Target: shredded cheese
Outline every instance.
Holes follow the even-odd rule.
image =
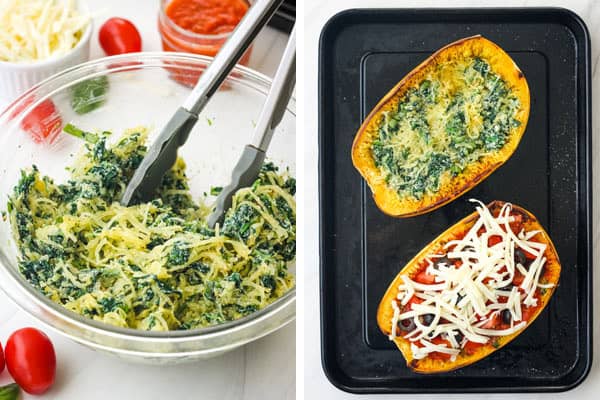
[[[470,200],[477,203],[478,219],[466,233],[462,239],[452,240],[445,244],[446,255],[430,254],[426,260],[425,272],[433,278],[434,282],[428,284],[417,282],[404,273],[396,298],[392,300],[393,313],[390,340],[395,339],[401,332],[410,342],[414,359],[422,359],[435,352],[450,355],[453,361],[469,341],[487,345],[493,338],[512,334],[524,329],[527,323],[523,318],[523,307],[537,307],[536,288],[552,288],[553,284],[540,284],[539,279],[546,261],[544,254],[547,246],[534,240],[539,231],[513,233],[509,224],[514,221],[511,204],[505,204],[496,217],[478,200]],[[527,265],[515,261],[515,251],[524,255],[524,250],[534,259]],[[496,323],[503,313],[510,312],[510,323],[504,321],[504,328]],[[516,273],[524,275],[522,282],[517,286],[512,283]],[[415,298],[421,300],[412,302],[410,307],[405,306]],[[444,339],[439,343],[433,343],[434,339]]]
[[[0,61],[15,62],[29,62],[63,55],[75,47],[81,38],[90,21],[90,16],[81,14],[77,10],[74,0],[0,0]]]

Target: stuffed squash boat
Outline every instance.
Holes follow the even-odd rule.
[[[366,118],[355,137],[352,150],[353,163],[371,188],[376,205],[386,214],[397,217],[406,217],[426,213],[444,205],[474,187],[505,162],[515,151],[524,132],[528,120],[530,105],[529,89],[525,77],[510,56],[494,43],[480,36],[474,36],[449,44],[432,55],[401,80],[376,106]]]
[[[532,323],[545,307],[557,286],[561,269],[557,253],[549,237],[534,216],[522,208],[495,200],[486,207],[479,201],[475,212],[447,230],[415,256],[401,271],[389,287],[378,308],[377,317],[379,327],[397,346],[405,358],[408,366],[416,372],[425,373],[446,372],[474,363],[507,344]]]

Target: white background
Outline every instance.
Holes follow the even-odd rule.
[[[304,5],[305,28],[303,41],[304,69],[304,115],[313,117],[304,119],[305,123],[304,161],[305,167],[304,186],[304,223],[305,241],[303,246],[304,268],[304,311],[299,310],[304,326],[304,397],[308,399],[327,399],[331,400],[354,398],[366,399],[377,398],[409,398],[398,395],[358,396],[345,393],[334,387],[324,375],[320,360],[319,293],[318,203],[317,182],[318,182],[317,125],[317,90],[318,74],[317,63],[319,35],[324,24],[329,18],[341,10],[350,8],[421,7],[542,6],[562,6],[572,9],[584,19],[591,33],[592,39],[593,90],[596,100],[600,87],[600,79],[596,73],[598,68],[600,36],[600,1],[517,1],[507,0],[500,2],[455,0],[451,1],[334,0],[305,0]],[[597,399],[600,392],[600,368],[596,357],[590,374],[584,383],[572,391],[563,394],[499,395],[442,395],[436,396],[424,395],[417,398],[456,399],[513,399],[517,397],[525,399],[548,399],[552,398],[569,399]],[[594,193],[598,193],[598,154],[599,141],[595,140],[593,145],[594,161]],[[598,260],[597,230],[600,207],[595,207],[593,219],[594,223],[594,259]],[[597,100],[593,106],[593,122],[595,139],[600,127],[599,103]],[[600,321],[600,307],[595,307],[594,335],[595,339],[594,347],[596,356],[599,342],[598,335],[598,325]],[[596,273],[594,279],[596,289],[600,280],[600,273]]]
[[[72,342],[50,331],[16,307],[4,294],[0,291],[0,341],[4,344],[12,331],[27,326],[39,326],[50,335],[56,348],[58,363],[57,380],[55,386],[43,397],[24,396],[24,398],[51,399],[145,399],[197,399],[214,400],[245,399],[286,400],[295,398],[295,322],[264,338],[215,359],[172,367],[131,364],[101,353],[95,352]],[[103,53],[97,42],[97,32],[100,25],[109,17],[118,16],[131,20],[138,28],[142,36],[144,51],[161,51],[157,22],[159,0],[86,0],[94,16],[95,31],[92,38],[91,58],[103,57]],[[270,76],[274,74],[288,36],[267,27],[255,41],[249,66]],[[12,381],[6,370],[0,376],[0,386]]]

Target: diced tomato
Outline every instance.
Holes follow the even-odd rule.
[[[522,250],[524,253],[526,258],[531,260],[535,260],[536,258],[536,256],[522,249]]]
[[[502,320],[499,313],[492,313],[491,315],[491,319],[486,323],[482,326],[482,328],[487,329],[494,329],[498,328],[501,324]]]
[[[436,336],[436,337],[430,340],[430,342],[431,342],[438,345],[445,344],[449,346],[450,346],[450,342],[440,336]]]
[[[30,134],[34,141],[38,143],[46,141],[52,142],[61,131],[62,123],[62,119],[51,99],[47,99],[38,105],[25,116],[21,122],[21,126],[24,131]],[[34,98],[30,96],[17,107],[12,113],[10,117],[12,119],[32,103],[34,102]]]
[[[464,346],[464,352],[468,355],[470,355],[476,352],[482,345],[481,343],[471,342],[473,341],[467,341]]]
[[[439,352],[431,352],[428,357],[435,360],[443,360],[445,361],[450,359],[452,355],[448,354]]]
[[[434,353],[430,353],[429,357],[432,359],[445,360],[451,359],[451,355],[445,353],[437,352],[432,352]],[[449,341],[439,336],[438,336],[428,341],[430,341],[435,344],[440,345],[446,344],[450,349],[451,345]]]
[[[419,304],[423,302],[423,299],[420,298],[416,296],[413,296],[405,306],[407,310],[411,310],[413,304]]]
[[[523,275],[519,272],[515,272],[515,274],[512,283],[516,286],[520,286],[524,279],[524,275]]]
[[[518,234],[523,228],[523,216],[520,214],[513,214],[510,216],[512,216],[514,220],[513,221],[509,223],[509,225],[513,233]]]
[[[498,235],[493,235],[488,238],[488,247],[491,247],[501,242],[502,242],[502,237]]]
[[[428,274],[424,268],[423,270],[416,275],[414,279],[416,282],[424,284],[431,284],[435,283],[435,276]]]
[[[538,307],[532,307],[522,306],[521,313],[522,311],[522,320],[525,321],[530,321],[531,318],[536,311]],[[539,300],[538,298],[538,302],[539,304]]]

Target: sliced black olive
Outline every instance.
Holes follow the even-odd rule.
[[[456,304],[457,306],[459,302],[460,304],[460,302],[465,296],[461,294],[458,294]]]
[[[511,320],[511,314],[509,310],[508,309],[504,309],[501,313],[501,315],[503,323],[508,324],[510,324]]]
[[[510,282],[512,283],[510,283],[505,286],[499,289],[501,290],[508,291],[512,291],[512,288],[515,286],[514,283]]]
[[[437,258],[435,261],[436,265],[442,264],[442,263],[448,266],[454,265],[453,264],[453,262],[446,256],[442,256],[444,257]]]
[[[413,318],[409,318],[402,320],[398,321],[398,328],[403,331],[408,332],[409,332],[413,331],[416,327],[416,325]]]
[[[456,341],[460,344],[464,338],[464,336],[461,331],[457,332],[454,336]]]
[[[526,265],[527,267],[527,258],[525,255],[524,251],[519,248],[515,248],[514,254],[514,258],[515,262],[520,264],[525,267]]]
[[[435,317],[435,315],[430,313],[420,316],[419,319],[420,321],[423,325],[428,326],[432,323]]]

